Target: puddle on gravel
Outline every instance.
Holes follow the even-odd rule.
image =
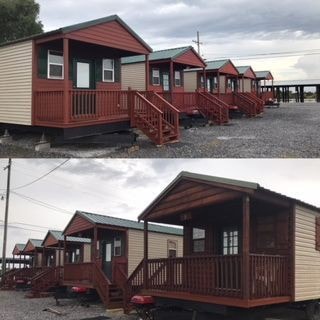
[[[230,140],[237,139],[250,140],[254,140],[257,138],[254,136],[221,136],[216,138],[219,140]]]

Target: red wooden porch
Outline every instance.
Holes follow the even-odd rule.
[[[227,306],[250,307],[266,304],[267,300],[280,303],[290,301],[290,297],[288,267],[288,260],[287,256],[275,255],[250,254],[249,263],[250,277],[248,285],[244,282],[243,255],[226,256],[218,255],[207,255],[199,257],[191,257],[163,259],[149,259],[147,265],[147,283],[144,282],[144,263],[140,264],[139,268],[129,277],[128,296],[132,296],[138,292],[145,294],[154,296],[188,300],[215,303],[222,303]],[[248,299],[245,299],[247,289],[249,294]]]

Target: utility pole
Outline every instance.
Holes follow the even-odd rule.
[[[3,242],[2,261],[2,268],[1,270],[3,275],[6,271],[6,249],[7,239],[8,219],[9,205],[10,187],[11,171],[11,167],[12,159],[10,158],[9,157],[8,164],[4,169],[4,170],[8,170],[7,176],[7,180],[6,199],[5,211],[4,228]]]
[[[204,45],[202,44],[204,43],[200,42],[200,34],[198,30],[197,33],[197,40],[193,40],[191,41],[197,44],[198,51],[197,49],[199,55],[201,55],[200,52],[200,45]]]

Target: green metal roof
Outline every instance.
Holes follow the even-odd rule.
[[[18,250],[21,251],[24,249],[25,245],[26,244],[16,244],[15,247],[17,247]]]
[[[280,193],[278,193],[262,187],[257,183],[239,180],[235,180],[231,179],[212,176],[182,171],[160,194],[139,216],[138,219],[142,220],[144,215],[156,204],[161,200],[163,196],[169,192],[172,187],[179,181],[184,178],[189,179],[193,179],[201,181],[208,182],[219,183],[227,185],[234,186],[255,190],[259,190],[270,193],[274,196],[279,196],[288,200],[293,201],[303,206],[307,207],[320,212],[320,208],[309,204],[300,200],[286,196]]]
[[[47,234],[42,243],[43,245],[43,243],[49,234],[50,234],[58,241],[64,241],[64,239],[63,232],[61,231],[53,230],[49,230]],[[86,238],[70,237],[68,235],[67,240],[68,241],[72,242],[85,243],[91,243],[91,239]]]
[[[218,70],[228,63],[229,62],[231,62],[232,61],[228,59],[223,59],[225,60],[206,61],[205,60],[207,67],[206,65],[206,70]],[[190,72],[204,70],[201,68],[192,68],[194,69],[189,69],[183,70],[186,72]]]
[[[136,221],[120,218],[85,212],[81,211],[77,211],[76,214],[79,214],[86,218],[95,224],[101,224],[113,226],[121,227],[129,229],[144,230],[144,224]],[[149,224],[147,229],[151,232],[154,232],[167,234],[178,235],[183,235],[183,230],[181,229],[170,227],[153,224]]]
[[[193,48],[192,46],[186,46],[188,47],[183,47],[167,49],[152,52],[149,56],[149,61],[168,60],[173,60],[183,54],[187,51]],[[128,64],[144,62],[145,60],[145,56],[143,55],[139,55],[135,56],[127,57],[121,59],[121,63],[124,64]]]
[[[249,66],[238,66],[236,67],[240,75],[242,75],[248,71],[251,67]]]
[[[27,240],[30,241],[34,247],[39,248],[37,247],[42,247],[42,240],[38,239],[31,239]]]
[[[90,27],[104,23],[115,21],[119,23],[131,34],[147,49],[151,52],[153,51],[151,47],[137,34],[133,30],[117,15],[111,15],[109,16],[89,21],[68,26],[64,27],[51,31],[39,34],[37,34],[27,37],[8,42],[0,44],[0,46],[3,46],[24,41],[29,40],[42,38],[58,34],[64,34],[72,32]]]
[[[269,71],[255,71],[256,77],[258,78],[262,78],[262,79],[266,78],[270,75],[272,76],[271,72]]]

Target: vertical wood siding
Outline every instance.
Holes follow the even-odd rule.
[[[204,64],[202,60],[191,50],[189,50],[182,55],[175,59],[175,62],[191,66],[195,67],[199,67],[203,68],[204,66]]]
[[[171,235],[159,233],[151,232],[150,231],[148,241],[149,239],[149,258],[168,258],[168,248],[167,246],[168,240],[177,241],[177,257],[182,257],[183,253],[183,237],[181,236]],[[143,258],[143,231],[129,229],[128,234],[128,275],[130,275],[141,261]]]
[[[31,125],[32,113],[32,40],[24,42],[10,45],[0,48],[0,123],[7,123],[25,125]]]
[[[135,64],[126,64],[121,66],[121,84],[122,90],[128,90],[128,87],[130,87],[134,90],[146,91],[145,64],[143,63],[137,63]]]
[[[197,88],[198,84],[197,83],[197,72],[184,72],[184,88],[186,92],[193,92],[198,89]]]
[[[84,244],[83,247],[83,260],[84,264],[86,262],[90,262],[91,260],[91,244]]]
[[[318,214],[308,209],[297,206],[296,209],[295,242],[295,300],[300,301],[320,298],[320,251],[315,250],[315,221]]]

